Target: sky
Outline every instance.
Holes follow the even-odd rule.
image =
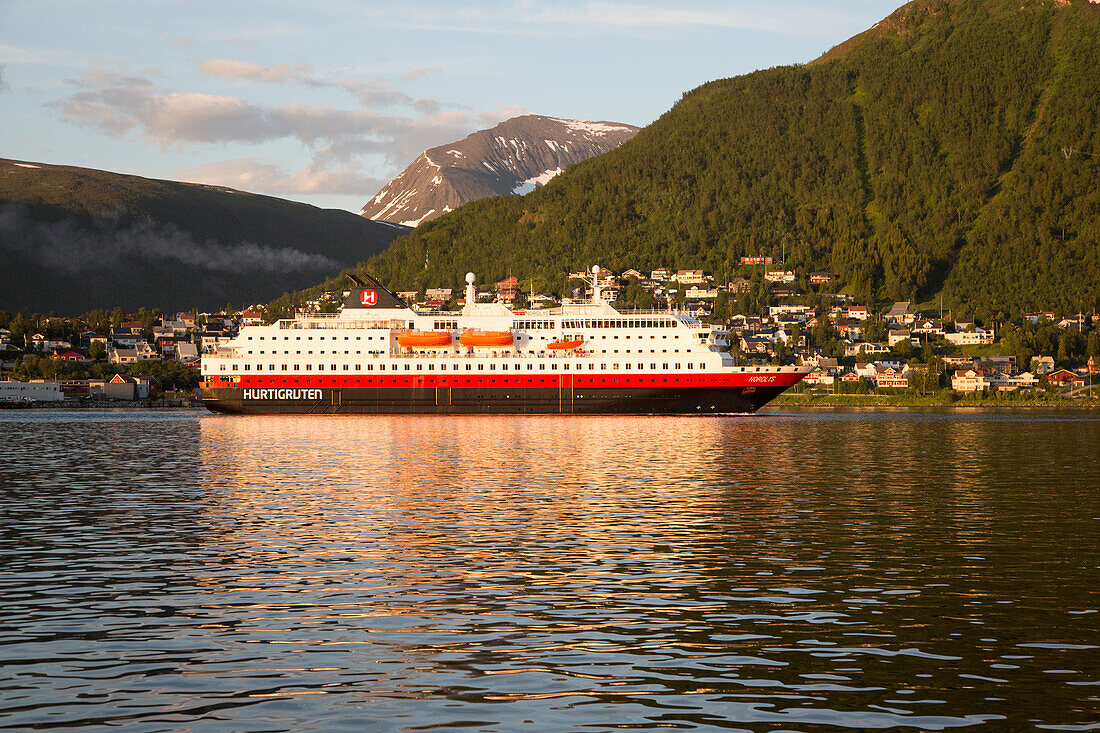
[[[595,0],[572,2],[549,0],[403,0],[222,2],[149,0],[0,0],[0,157],[88,167],[149,177],[226,186],[354,212],[422,152],[522,113],[647,125],[673,106],[683,93],[709,81],[781,65],[804,63],[891,14],[901,0]]]

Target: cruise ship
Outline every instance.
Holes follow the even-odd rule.
[[[235,338],[202,359],[202,401],[212,412],[253,414],[386,414],[522,413],[537,414],[717,414],[754,412],[807,375],[809,367],[739,365],[729,352],[729,332],[705,325],[689,314],[670,311],[620,312],[603,299],[598,266],[592,267],[592,300],[547,310],[515,311],[500,303],[477,303],[474,273],[468,273],[465,303],[460,313],[419,314],[372,278],[352,276],[353,285],[339,313],[301,315],[268,325],[243,327]]]

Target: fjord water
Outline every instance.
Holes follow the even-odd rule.
[[[230,417],[177,413],[23,410],[0,413],[0,728],[123,728],[128,731],[577,730],[681,728],[750,730],[891,729],[1086,730],[1100,723],[1100,416],[1086,412],[896,411],[799,412],[724,418],[388,417]]]

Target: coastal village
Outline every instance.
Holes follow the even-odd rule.
[[[600,271],[601,296],[623,312],[640,309],[678,311],[729,332],[731,347],[743,364],[800,364],[814,367],[794,393],[862,395],[947,393],[953,400],[1011,393],[1016,397],[1039,396],[1071,400],[1090,396],[1093,378],[1100,370],[1100,313],[1031,312],[1014,321],[979,323],[898,301],[878,312],[843,292],[834,292],[830,272],[802,272],[775,265],[769,257],[743,257],[740,272],[753,271],[750,277],[717,278],[701,270]],[[262,305],[238,311],[159,313],[124,314],[120,310],[88,320],[0,314],[0,402],[8,404],[72,401],[147,402],[166,393],[189,397],[197,386],[200,362],[245,326],[269,322]],[[520,314],[591,297],[590,279],[584,271],[569,274],[566,298],[526,289],[517,277],[508,277],[477,293],[479,302],[502,302]],[[465,305],[461,292],[448,287],[396,293],[419,313],[444,313]],[[333,291],[299,304],[298,313],[335,312],[347,293]]]

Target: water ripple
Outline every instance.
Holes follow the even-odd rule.
[[[232,418],[175,414],[22,411],[0,414],[0,701],[0,728],[121,727],[131,730],[341,731],[346,730],[688,728],[738,730],[1021,728],[1096,730],[1100,601],[1097,597],[1100,420],[1081,414],[855,410],[730,418]]]

